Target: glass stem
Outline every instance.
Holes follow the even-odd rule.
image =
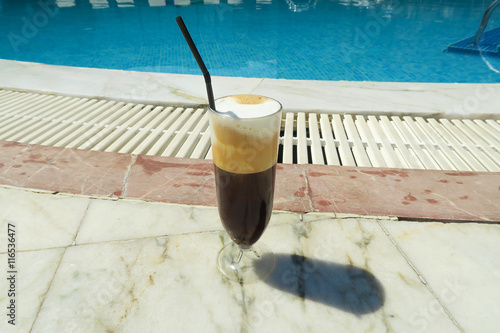
[[[242,258],[243,254],[243,250],[240,249],[237,260],[236,259],[236,264],[239,264]]]
[[[236,261],[236,264],[239,264],[242,258],[244,252],[248,252],[252,251],[259,259],[260,257],[255,250],[253,250],[252,246],[250,246],[246,248],[244,248],[240,246],[239,249],[240,250]]]

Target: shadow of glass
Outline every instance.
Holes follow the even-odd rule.
[[[276,254],[276,265],[274,270],[269,276],[261,275],[258,262],[255,268],[258,275],[268,284],[278,289],[302,298],[318,302],[359,315],[376,311],[383,305],[385,294],[382,286],[375,276],[366,270],[357,267],[308,258],[300,255]],[[273,259],[262,256],[263,262]]]

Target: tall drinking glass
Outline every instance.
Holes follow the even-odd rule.
[[[215,101],[216,112],[209,108],[210,121],[212,132],[212,150],[215,172],[215,179],[219,214],[224,227],[233,241],[219,252],[217,259],[217,265],[222,274],[230,280],[241,282],[251,282],[270,274],[274,268],[275,259],[268,247],[261,243],[257,243],[267,226],[272,212],[278,147],[282,113],[282,106],[277,100],[257,95],[233,95],[220,98]]]

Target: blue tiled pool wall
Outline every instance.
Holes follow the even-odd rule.
[[[500,59],[463,54],[443,53],[447,45],[474,34],[484,11],[491,1],[456,0],[440,1],[397,0],[392,1],[276,0],[245,0],[235,5],[224,0],[219,4],[204,4],[198,1],[188,6],[177,6],[170,0],[166,1],[166,6],[151,7],[147,0],[129,2],[130,7],[113,6],[94,10],[88,0],[75,0],[72,7],[54,7],[53,0],[0,0],[0,58],[73,66],[189,74],[200,74],[199,70],[174,20],[176,16],[182,15],[212,75],[317,80],[389,81],[408,82],[500,82],[500,74],[490,68],[500,69]],[[488,28],[500,26],[500,15],[492,15]],[[54,12],[47,12],[39,1],[48,5]]]

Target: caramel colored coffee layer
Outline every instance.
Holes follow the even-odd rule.
[[[212,153],[214,162],[217,166],[225,171],[242,174],[247,174],[260,172],[270,168],[277,162],[278,142],[279,131],[268,129],[254,130],[240,126],[233,127],[215,123],[213,127],[215,139],[212,146]]]

